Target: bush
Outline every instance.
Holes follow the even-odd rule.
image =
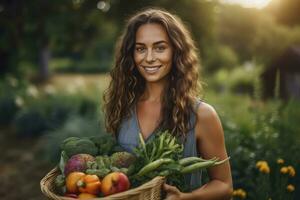
[[[109,72],[111,65],[111,60],[112,59],[108,58],[104,60],[93,60],[89,59],[81,60],[74,60],[66,58],[56,58],[51,61],[50,66],[51,71],[62,73],[100,73]]]
[[[43,137],[43,140],[46,145],[43,146],[43,158],[48,160],[54,163],[57,163],[59,158],[60,150],[60,145],[64,139],[68,138],[69,137],[84,137],[93,136],[106,133],[104,131],[103,125],[100,123],[102,120],[98,118],[94,117],[92,118],[88,117],[84,117],[77,115],[71,115],[67,120],[64,124],[64,125],[57,129],[50,131],[46,132],[48,133]]]
[[[211,87],[217,91],[226,92],[231,92],[237,94],[248,94],[253,97],[254,93],[255,82],[259,77],[259,76],[261,68],[260,66],[255,66],[255,64],[251,63],[245,63],[244,66],[235,67],[235,68],[228,70],[230,69],[221,69],[217,71],[210,81]]]
[[[0,125],[2,126],[6,126],[11,125],[16,115],[20,110],[23,105],[24,102],[22,96],[25,92],[25,88],[27,87],[28,83],[24,80],[19,80],[13,76],[7,75],[4,79],[0,81]]]
[[[13,125],[16,127],[16,131],[19,136],[23,137],[31,137],[38,136],[44,134],[48,130],[52,130],[60,127],[69,117],[73,115],[77,115],[93,117],[99,114],[97,111],[98,110],[98,106],[95,100],[90,99],[79,94],[77,95],[65,95],[61,94],[49,95],[44,95],[40,93],[38,97],[30,97],[23,95],[24,105],[19,109],[15,120]],[[1,97],[0,99],[0,110],[1,108]],[[10,109],[10,107],[6,106],[6,109]],[[13,102],[9,101],[11,103],[15,103],[15,99]],[[13,119],[14,115],[11,116]],[[8,111],[12,113],[12,111]]]
[[[273,185],[280,182],[275,180],[278,173],[278,165],[276,162],[279,158],[283,158],[287,164],[295,168],[297,173],[300,169],[300,164],[298,160],[300,149],[300,139],[298,121],[300,121],[300,110],[299,102],[296,101],[282,102],[278,100],[263,102],[249,98],[249,96],[237,96],[228,94],[218,95],[211,93],[209,96],[209,102],[216,107],[216,109],[220,116],[223,126],[228,153],[231,158],[231,164],[234,187],[237,194],[241,194],[241,191],[237,192],[238,189],[243,189],[244,192],[248,193],[247,199],[258,199],[256,195],[260,192],[265,194],[266,191],[272,191],[269,193],[273,199],[281,199],[275,197],[275,188],[280,188],[285,190],[285,186]],[[262,184],[262,180],[256,180],[258,173],[256,167],[256,161],[264,160],[268,163],[271,170],[270,177],[264,180],[266,186],[260,185],[258,187],[258,182]],[[296,177],[289,181],[289,184],[296,185],[295,198],[299,193],[299,176],[296,172]],[[258,191],[259,187],[265,187],[262,191]],[[286,190],[282,192],[283,196]],[[270,184],[271,190],[268,188]],[[287,195],[292,197],[292,194]]]
[[[29,137],[38,136],[48,129],[49,126],[47,122],[46,117],[40,110],[34,109],[26,109],[17,114],[15,121],[16,132],[18,136],[25,137]]]
[[[207,69],[205,69],[209,72],[214,72],[220,69],[231,69],[238,65],[239,61],[237,54],[233,50],[233,49],[228,46],[224,45],[219,45],[221,46],[212,47],[207,49],[206,56],[207,57],[204,62],[205,66],[207,66]]]
[[[15,102],[15,98],[14,97],[9,95],[9,96],[0,97],[0,126],[9,125],[13,120],[15,116],[19,109]]]

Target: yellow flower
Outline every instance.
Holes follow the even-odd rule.
[[[270,173],[270,169],[267,162],[265,161],[258,161],[256,164],[256,168],[258,168],[260,172],[268,174]]]
[[[287,167],[282,167],[280,170],[281,173],[283,174],[287,174],[289,171]]]
[[[247,195],[245,191],[242,189],[236,189],[238,190],[234,190],[232,194],[234,196],[238,197],[242,199],[245,199]]]
[[[260,168],[266,161],[258,161],[256,164],[256,168]]]
[[[290,176],[293,177],[294,177],[296,173],[294,168],[292,166],[288,166],[287,168]]]
[[[295,190],[295,186],[291,184],[287,185],[286,189],[290,192],[293,192]]]
[[[277,160],[278,165],[279,164],[283,164],[284,162],[284,160],[280,158],[278,159]]]

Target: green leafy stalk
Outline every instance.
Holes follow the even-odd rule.
[[[140,142],[144,152],[146,160],[149,162],[149,157],[147,153],[147,150],[145,142],[141,133],[139,133],[139,136]]]

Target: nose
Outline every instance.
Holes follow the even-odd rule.
[[[155,61],[155,60],[152,50],[151,49],[147,51],[146,60],[146,62],[151,63]]]

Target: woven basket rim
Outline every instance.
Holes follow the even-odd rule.
[[[108,199],[112,200],[116,200],[127,199],[131,196],[139,194],[143,192],[145,192],[155,187],[161,187],[165,180],[165,177],[160,176],[156,176],[158,177],[155,177],[151,180],[145,183],[140,186],[136,187],[120,193],[118,193],[104,197],[91,198],[90,200],[108,200]],[[40,182],[41,192],[42,190],[43,194],[49,198],[57,200],[75,200],[75,198],[61,196],[56,194],[49,188],[50,184],[56,176],[60,174],[59,172],[59,168],[55,167],[49,172],[44,176]]]

